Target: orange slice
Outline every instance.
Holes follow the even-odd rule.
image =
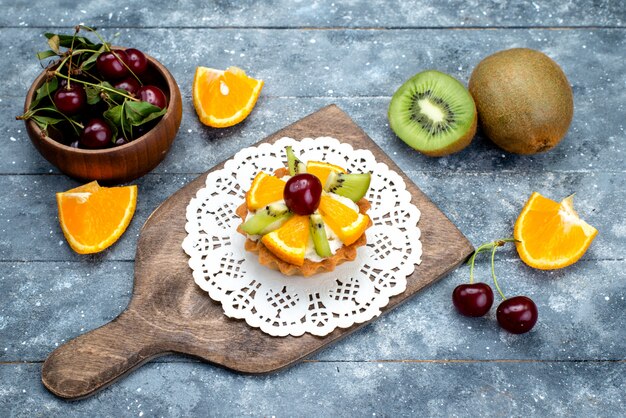
[[[240,122],[248,116],[254,107],[264,84],[263,80],[258,80],[248,77],[244,71],[236,67],[231,67],[224,71],[203,67],[197,67],[193,81],[192,92],[194,106],[201,122],[206,125],[219,128],[232,126]]]
[[[286,262],[295,265],[302,266],[304,262],[306,250],[306,244],[308,243],[310,230],[309,225],[309,216],[295,215],[287,221],[287,222],[277,229],[263,236],[261,240],[264,245],[276,256]]]
[[[253,181],[249,190],[246,195],[246,202],[248,209],[253,211],[264,207],[270,203],[278,201],[283,199],[283,193],[286,182],[276,177],[261,171],[256,176]]]
[[[349,245],[353,243],[364,233],[368,226],[370,221],[369,217],[365,214],[360,213],[347,206],[339,201],[328,196],[322,196],[320,201],[319,210],[325,222],[333,231],[345,245]]]
[[[86,254],[100,252],[115,243],[127,228],[135,212],[137,196],[137,186],[115,187],[111,188],[101,187],[95,181],[65,192],[56,194],[60,224],[64,234],[71,248],[79,254]]]
[[[516,245],[520,258],[527,264],[532,267],[544,270],[556,269],[568,266],[579,260],[586,251],[598,232],[595,228],[580,219],[573,207],[573,195],[566,198],[558,203],[535,192],[530,197],[516,221],[514,229],[514,238],[519,241]]]
[[[308,161],[306,167],[306,172],[315,175],[321,182],[322,186],[324,186],[326,182],[328,175],[333,171],[339,173],[344,173],[347,171],[345,169],[339,166],[328,163],[316,161]]]

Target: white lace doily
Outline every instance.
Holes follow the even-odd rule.
[[[183,243],[184,250],[190,257],[189,263],[195,282],[215,300],[221,302],[225,314],[229,317],[243,319],[251,326],[256,327],[273,336],[299,336],[307,332],[322,337],[338,327],[344,328],[367,321],[381,313],[380,309],[388,304],[389,298],[404,292],[407,278],[421,261],[422,248],[418,223],[420,212],[410,201],[411,197],[401,176],[376,160],[369,150],[354,150],[352,146],[329,137],[314,138],[307,138],[300,141],[284,137],[274,143],[243,149],[225,163],[225,168],[208,173],[205,187],[199,190],[187,207],[187,236]],[[367,231],[367,246],[359,247],[356,260],[339,265],[333,272],[317,274],[308,278],[284,275],[259,264],[257,255],[244,250],[245,237],[235,230],[242,220],[235,213],[236,208],[242,203],[254,177],[261,170],[272,173],[286,163],[284,147],[291,144],[295,152],[303,160],[323,161],[341,166],[353,172],[372,172],[371,186],[366,197],[372,204],[368,212],[373,224]]]

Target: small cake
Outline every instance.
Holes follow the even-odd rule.
[[[246,236],[245,249],[258,255],[259,263],[287,275],[310,276],[314,274],[331,271],[338,265],[356,258],[358,247],[366,244],[365,231],[372,223],[366,212],[371,205],[364,197],[368,190],[371,178],[371,173],[348,173],[342,167],[319,161],[308,161],[306,165],[296,157],[291,147],[286,147],[287,165],[270,174],[261,171],[255,177],[246,195],[246,201],[238,207],[236,213],[243,221],[237,230]]]

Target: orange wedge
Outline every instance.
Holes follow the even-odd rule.
[[[321,182],[322,186],[324,186],[326,182],[328,175],[333,171],[339,173],[344,173],[347,171],[345,169],[339,166],[328,163],[316,161],[308,161],[306,167],[306,172],[315,175]]]
[[[304,262],[306,250],[306,244],[308,243],[310,230],[309,225],[309,216],[295,215],[287,221],[287,222],[277,229],[263,236],[261,240],[264,245],[276,256],[286,262],[295,265],[302,266]]]
[[[355,242],[365,231],[369,225],[370,219],[366,214],[362,214],[345,205],[339,201],[328,196],[322,196],[320,202],[319,211],[325,222],[333,231],[345,245],[349,245]]]
[[[248,116],[254,107],[264,84],[263,80],[258,80],[248,77],[244,71],[236,67],[230,67],[224,71],[203,67],[197,67],[193,81],[192,92],[194,106],[201,122],[208,126],[220,128],[232,126],[240,122]]]
[[[261,171],[256,176],[253,181],[249,190],[246,195],[246,203],[249,210],[256,210],[264,207],[270,203],[278,201],[283,199],[283,193],[286,182],[276,177]]]
[[[520,257],[526,264],[537,269],[548,270],[556,269],[568,266],[579,260],[584,254],[597,234],[597,230],[578,217],[573,207],[573,195],[566,198],[558,203],[535,192],[530,197],[516,221],[514,229],[514,238],[519,241],[515,243]]]
[[[137,196],[137,186],[115,187],[111,188],[101,187],[95,181],[56,195],[58,207],[59,221],[64,234],[71,248],[79,254],[86,254],[100,252],[115,243],[127,228],[135,212]]]

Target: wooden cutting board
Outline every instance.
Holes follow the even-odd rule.
[[[239,372],[264,373],[287,367],[351,333],[365,324],[358,324],[346,329],[337,329],[323,338],[306,334],[300,337],[272,337],[248,325],[242,320],[230,319],[224,315],[220,304],[214,301],[194,283],[187,256],[180,245],[185,237],[186,207],[189,201],[205,183],[205,173],[188,184],[169,198],[152,213],[141,230],[136,252],[134,289],[129,306],[113,321],[64,344],[51,353],[43,365],[42,381],[46,388],[59,397],[74,399],[88,396],[153,358],[175,352],[188,354]],[[382,312],[388,311],[445,275],[466,259],[474,249],[465,237],[376,144],[338,107],[331,105],[312,114],[261,141],[271,143],[284,136],[300,139],[307,137],[330,136],[351,144],[357,149],[370,149],[376,158],[401,175],[413,197],[412,202],[422,211],[419,226],[422,232],[423,260],[408,279],[406,292],[392,298]],[[222,168],[224,163],[214,167],[211,171]]]

